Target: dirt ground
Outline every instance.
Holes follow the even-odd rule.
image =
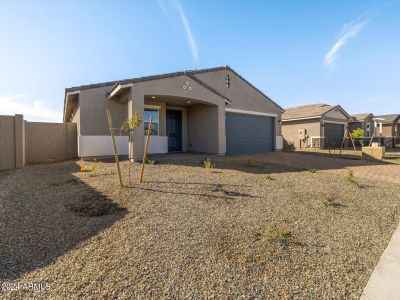
[[[21,299],[31,298],[72,299],[175,299],[180,298],[209,299],[358,299],[399,221],[400,211],[400,185],[320,172],[246,161],[227,162],[217,161],[214,170],[206,170],[199,161],[146,165],[145,184],[138,184],[139,165],[134,165],[134,177],[130,187],[119,188],[114,163],[96,163],[94,172],[80,172],[79,162],[70,162],[32,166],[24,169],[0,173],[0,279],[3,289],[0,293],[0,298]],[[48,290],[35,292],[21,288],[15,291],[7,291],[3,288],[34,282],[47,284]],[[123,162],[124,181],[128,185],[127,162]]]

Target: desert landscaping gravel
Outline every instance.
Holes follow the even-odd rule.
[[[358,299],[398,223],[400,214],[400,187],[393,184],[356,179],[358,185],[343,176],[279,166],[244,162],[217,162],[215,170],[206,170],[197,160],[191,163],[146,165],[145,183],[138,184],[139,164],[134,165],[134,176],[130,187],[119,188],[114,164],[109,162],[96,163],[94,172],[80,172],[79,165],[82,161],[30,166],[20,170],[0,172],[0,284],[44,283],[49,286],[49,290],[33,292],[27,288],[14,291],[0,291],[0,298],[21,299],[214,299]],[[124,181],[128,183],[128,162],[122,162]]]

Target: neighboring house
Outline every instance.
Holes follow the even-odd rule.
[[[78,140],[78,153],[79,157],[106,156],[113,154],[111,140],[107,120],[106,109],[109,108],[112,114],[113,127],[119,128],[124,121],[136,111],[144,117],[144,122],[134,133],[134,159],[142,159],[144,147],[144,133],[149,123],[149,117],[153,116],[152,136],[148,153],[193,152],[222,154],[269,152],[282,149],[281,127],[279,123],[283,109],[228,66],[214,68],[179,72],[161,75],[136,78],[118,81],[72,87],[65,90],[64,114],[64,122],[77,122]],[[124,134],[115,136],[120,155],[128,154],[128,138]]]
[[[349,130],[352,131],[355,129],[360,128],[364,130],[365,137],[369,137],[373,134],[374,130],[374,119],[373,121],[374,115],[371,113],[366,113],[362,114],[355,114],[351,116],[351,120],[349,123]]]
[[[339,105],[334,106],[325,104],[312,104],[309,105],[287,108],[282,115],[282,134],[284,141],[285,147],[291,148],[310,147],[322,148],[327,144],[335,144],[339,145],[341,142],[345,131],[351,118],[347,112]]]
[[[399,137],[400,135],[400,114],[392,114],[388,115],[384,115],[376,116],[377,122],[381,122],[382,123],[382,127],[381,132],[383,137]],[[375,135],[379,137],[379,132]],[[379,127],[377,131],[380,131]]]

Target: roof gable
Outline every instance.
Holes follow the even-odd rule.
[[[324,116],[328,113],[334,110],[340,111],[346,118],[350,119],[350,117],[344,109],[340,105],[332,106],[332,105],[317,103],[319,104],[313,104],[294,107],[288,108],[285,111],[282,115],[282,121],[285,121],[297,119],[307,119],[320,118]]]
[[[231,100],[225,95],[219,92],[208,84],[207,84],[194,75],[203,73],[220,71],[221,70],[229,70],[237,76],[266,99],[278,107],[283,112],[283,108],[267,96],[244,78],[234,70],[228,66],[222,66],[220,67],[209,68],[197,70],[196,69],[157,75],[141,77],[127,79],[115,81],[99,83],[95,84],[84,85],[67,88],[65,90],[65,94],[72,92],[102,87],[109,86],[114,86],[123,85],[141,82],[154,80],[166,78],[175,77],[185,75],[189,77],[195,81],[219,96],[225,99],[227,103],[231,104]]]
[[[398,122],[400,118],[400,114],[387,114],[389,115],[384,115],[374,116],[378,119],[383,119],[382,123],[393,123]]]
[[[216,73],[219,71],[223,71],[225,70],[231,72],[231,76],[233,75],[245,85],[249,87],[252,90],[281,111],[282,112],[285,110],[279,105],[260,90],[252,84],[242,76],[230,67],[229,66],[225,66],[223,67],[206,69],[200,70],[196,70],[190,71],[191,73],[192,74],[199,78],[199,77],[203,77],[202,74],[207,73]],[[220,90],[221,93],[224,94],[224,92]],[[201,76],[196,76],[196,75],[200,75]]]
[[[352,119],[352,122],[362,122],[367,119],[372,118],[375,116],[371,113],[362,113],[360,114],[355,114],[351,115]]]

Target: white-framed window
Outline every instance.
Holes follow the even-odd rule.
[[[147,132],[147,130],[149,126],[150,121],[150,117],[152,117],[152,122],[151,135],[159,135],[159,109],[155,108],[144,107],[144,121],[145,135]]]

